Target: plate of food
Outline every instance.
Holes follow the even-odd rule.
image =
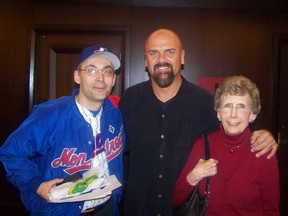
[[[66,179],[62,182],[53,188],[50,192],[50,202],[56,203],[67,202],[73,202],[82,201],[101,198],[105,197],[111,194],[113,190],[114,190],[122,185],[118,180],[115,175],[107,176],[109,177],[104,177],[104,170],[100,168],[96,167],[86,172],[82,175],[78,173],[71,177],[71,176]]]

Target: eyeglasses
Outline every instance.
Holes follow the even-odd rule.
[[[96,67],[89,66],[84,69],[77,69],[80,71],[85,71],[88,75],[93,77],[96,76],[102,75],[106,77],[112,77],[114,75],[114,71],[111,67],[107,67],[101,70]]]

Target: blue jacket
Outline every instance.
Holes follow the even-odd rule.
[[[67,96],[35,106],[31,115],[21,124],[19,128],[10,135],[4,144],[0,149],[0,158],[6,170],[8,179],[14,186],[20,190],[21,199],[28,211],[33,215],[80,215],[83,204],[82,202],[55,204],[48,203],[37,195],[36,191],[41,183],[56,178],[63,178],[79,171],[83,173],[90,168],[91,157],[94,149],[92,129],[79,112],[75,101],[74,96]],[[105,99],[103,106],[103,111],[101,119],[101,139],[105,147],[110,175],[115,174],[118,180],[123,184],[123,169],[122,158],[125,140],[122,118],[120,111],[109,99]],[[115,216],[118,211],[118,205],[122,196],[122,187],[113,191],[112,196]]]

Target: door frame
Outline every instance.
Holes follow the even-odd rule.
[[[279,148],[277,154],[278,163],[280,174],[280,214],[287,214],[288,210],[287,210],[285,201],[286,201],[288,196],[288,192],[286,184],[288,177],[285,171],[288,163],[287,157],[286,153],[288,148],[287,143],[282,143],[281,140],[278,129],[279,119],[279,109],[280,99],[279,95],[280,87],[280,72],[281,68],[280,66],[281,60],[280,56],[282,43],[283,44],[288,42],[288,34],[275,34],[273,37],[272,65],[270,77],[270,88],[271,94],[269,106],[269,117],[270,125],[272,129],[273,136],[278,139],[278,146]]]
[[[279,92],[280,84],[279,86],[280,78],[280,64],[279,66],[280,60],[280,47],[283,40],[288,41],[288,34],[274,34],[273,36],[272,51],[272,66],[270,76],[270,94],[271,96],[269,100],[269,123],[271,128],[271,132],[272,132],[275,138],[279,139],[278,131],[278,120],[279,112],[278,114],[279,98]]]
[[[130,73],[130,42],[131,28],[130,26],[116,25],[100,25],[92,26],[74,25],[70,26],[64,25],[31,25],[30,30],[30,50],[29,73],[29,113],[31,113],[32,109],[35,104],[35,88],[37,76],[37,59],[39,44],[40,37],[44,37],[50,35],[63,35],[67,34],[78,35],[108,35],[106,36],[116,35],[121,37],[121,50],[124,50],[120,57],[121,65],[120,69],[123,74],[123,77],[121,81],[121,93],[123,93],[125,87],[125,83],[129,83],[129,76],[126,75]]]

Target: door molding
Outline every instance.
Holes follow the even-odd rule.
[[[131,30],[130,26],[114,25],[99,25],[95,26],[71,25],[31,25],[30,30],[30,51],[29,74],[29,112],[31,113],[33,106],[39,102],[36,98],[37,94],[38,71],[39,57],[39,48],[41,39],[51,36],[72,36],[89,37],[93,36],[106,37],[118,37],[118,40],[120,40],[120,52],[119,56],[121,63],[120,71],[120,75],[117,75],[118,89],[118,94],[119,96],[123,93],[124,89],[124,83],[128,81],[129,76],[125,75],[130,73],[129,61],[130,57],[130,40]],[[51,45],[50,57],[49,61],[51,61],[50,66],[50,75],[48,83],[53,83],[53,79],[55,79],[55,68],[53,69],[55,65],[55,56],[59,53],[78,54],[83,48],[87,46],[87,42],[83,41],[83,42],[71,45],[67,45],[66,47],[56,46]],[[49,99],[45,94],[44,100],[52,99],[55,95],[55,89],[47,89],[48,94],[53,96]]]
[[[270,76],[270,94],[271,96],[269,100],[269,122],[271,127],[271,131],[275,137],[279,139],[278,134],[278,115],[279,117],[278,109],[280,97],[279,99],[280,78],[280,57],[281,45],[288,42],[288,34],[275,34],[273,35],[272,54],[272,66]]]

